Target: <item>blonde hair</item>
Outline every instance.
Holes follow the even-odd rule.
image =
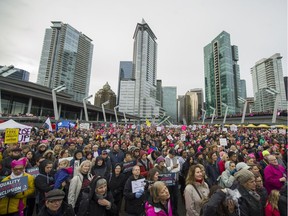
[[[60,164],[64,164],[64,165],[66,168],[69,167],[70,163],[71,162],[67,159],[61,159],[63,160],[59,160],[58,167]]]
[[[163,182],[159,181],[157,181],[154,183],[153,184],[150,189],[150,194],[153,200],[153,202],[158,203],[160,202],[159,196],[159,192],[164,188],[162,187],[166,187],[166,186]]]
[[[78,172],[82,173],[81,172],[82,167],[86,164],[89,164],[90,168],[88,172],[89,173],[92,167],[92,162],[88,160],[86,160],[82,162],[78,168]]]
[[[198,163],[197,165],[192,165],[189,169],[188,174],[186,178],[186,185],[191,184],[193,184],[196,180],[195,181],[195,176],[196,168],[199,168],[202,173],[201,165],[200,167]],[[203,178],[204,180],[204,175]]]
[[[272,190],[269,196],[268,197],[266,205],[266,207],[268,203],[270,203],[272,207],[272,210],[277,209],[278,211],[278,202],[280,195],[280,194],[278,190]]]

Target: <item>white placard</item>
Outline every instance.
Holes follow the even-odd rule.
[[[158,132],[159,130],[159,133],[162,129],[162,127],[158,126],[157,129]]]
[[[196,125],[193,125],[192,129],[193,131],[196,130]]]
[[[223,146],[227,146],[227,139],[225,138],[220,138],[219,141],[220,141],[220,145]]]
[[[85,129],[89,130],[90,124],[88,123],[80,123],[80,129]]]
[[[235,125],[231,125],[230,128],[231,131],[237,131],[237,126]]]
[[[207,133],[210,133],[210,129],[207,129]]]
[[[170,135],[169,135],[166,137],[170,140],[173,140],[173,137]]]
[[[224,132],[227,132],[227,128],[222,128],[223,133]]]
[[[181,134],[181,141],[185,141],[186,139],[186,134]]]
[[[132,193],[134,193],[138,192],[142,190],[144,191],[145,181],[144,183],[145,179],[146,178],[144,178],[134,181],[131,182],[132,186]]]
[[[284,129],[279,129],[279,133],[285,135],[286,134],[286,130]]]

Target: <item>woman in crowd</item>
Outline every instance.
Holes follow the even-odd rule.
[[[149,170],[153,168],[153,166],[147,158],[148,153],[146,151],[142,150],[140,152],[139,160],[138,158],[137,165],[139,165],[140,169],[140,175],[144,176],[146,179]]]
[[[121,174],[122,168],[120,164],[116,164],[113,172],[111,177],[109,179],[108,185],[109,189],[112,193],[114,200],[115,205],[116,205],[118,210],[120,211],[121,207],[122,200],[123,196],[123,192],[125,183],[125,176],[122,172]]]
[[[268,195],[266,188],[263,185],[263,179],[261,175],[259,174],[254,174],[256,183],[256,192],[260,195],[261,199],[261,203],[264,211],[264,207],[265,208]]]
[[[68,203],[71,204],[74,209],[76,215],[78,213],[78,209],[80,204],[82,193],[83,192],[88,192],[89,188],[88,187],[93,177],[91,173],[90,172],[91,166],[91,162],[87,160],[86,160],[82,162],[78,168],[78,174],[72,178],[71,182],[70,183],[68,197]]]
[[[219,185],[223,187],[224,188],[230,188],[235,180],[234,175],[236,172],[236,167],[235,163],[231,161],[227,161],[225,164],[225,170],[221,175],[219,181]]]
[[[161,156],[159,156],[156,160],[155,169],[159,172],[157,173],[162,174],[169,173],[169,172],[165,164],[165,158]]]
[[[116,205],[114,204],[114,200],[111,192],[107,190],[107,182],[105,178],[101,177],[97,177],[92,183],[90,196],[89,197],[89,201],[88,212],[85,214],[88,216],[106,216],[110,215],[117,214],[118,210]],[[85,209],[82,210],[85,211]]]
[[[209,152],[208,156],[209,162],[209,163],[206,168],[206,173],[208,177],[209,184],[210,186],[217,185],[217,180],[220,174],[219,175],[219,170],[217,162],[218,157],[216,152]]]
[[[98,156],[95,161],[95,163],[91,170],[92,175],[97,176],[95,177],[101,176],[105,178],[107,180],[109,179],[109,175],[110,175],[109,171],[102,156]]]
[[[31,150],[29,150],[25,155],[32,167],[34,167],[36,164],[35,152]]]
[[[241,196],[239,200],[239,205],[240,215],[243,216],[262,216],[264,215],[263,208],[263,207],[260,201],[260,196],[256,191],[256,184],[254,175],[251,171],[244,169],[242,169],[235,174],[235,178],[238,182],[239,183],[238,190],[240,192]]]
[[[160,181],[156,181],[151,187],[150,189],[150,193],[151,197],[150,198],[145,204],[145,208],[146,216],[172,216],[172,210],[169,191],[165,184],[164,183]]]
[[[279,208],[278,207],[278,203],[280,195],[279,191],[277,190],[272,190],[268,197],[268,198],[265,209],[265,216],[280,216]]]
[[[202,205],[203,200],[207,198],[209,193],[209,189],[208,185],[204,181],[203,172],[202,174],[201,167],[198,165],[193,165],[189,170],[188,175],[186,179],[186,187],[184,192],[186,211],[186,216],[199,216]]]

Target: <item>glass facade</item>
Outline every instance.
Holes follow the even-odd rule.
[[[176,123],[177,121],[177,88],[175,87],[163,87],[163,107],[165,111],[165,115],[168,116],[170,116],[169,121]]]
[[[223,31],[210,43],[204,47],[204,59],[205,81],[205,89],[206,105],[207,115],[212,114],[214,107],[217,116],[223,116],[225,112],[225,106],[223,106],[223,103],[229,105],[228,114],[234,114],[240,111],[237,99],[240,89],[240,76],[239,65],[237,64],[238,58],[238,48],[235,46],[231,46],[230,36],[227,32]]]

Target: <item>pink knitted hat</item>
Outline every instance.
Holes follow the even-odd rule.
[[[15,168],[17,166],[24,166],[25,168],[27,160],[26,158],[22,158],[18,160],[13,160],[11,163],[11,168]]]

